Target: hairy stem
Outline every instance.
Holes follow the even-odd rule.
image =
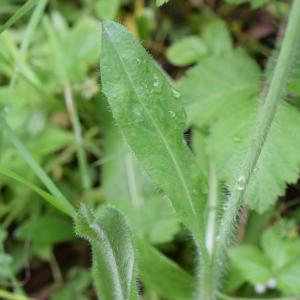
[[[216,299],[218,290],[222,276],[224,272],[226,256],[226,252],[232,243],[235,232],[235,228],[238,221],[241,206],[250,181],[263,148],[275,116],[278,105],[284,95],[287,80],[292,68],[297,48],[297,44],[300,36],[299,32],[300,24],[300,0],[295,0],[291,12],[288,24],[277,63],[269,85],[266,97],[258,115],[257,123],[251,138],[251,146],[241,159],[241,166],[235,180],[230,187],[230,195],[227,200],[220,226],[218,235],[216,239],[215,251],[212,263],[212,269],[210,273],[211,280],[206,280],[212,287],[205,287],[205,290],[209,290],[206,297],[201,300],[209,300]]]

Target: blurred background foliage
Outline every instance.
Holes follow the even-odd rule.
[[[179,222],[167,199],[157,190],[139,167],[112,119],[101,91],[98,62],[100,46],[100,19],[115,19],[128,27],[169,75],[178,82],[184,98],[192,101],[199,96],[210,99],[212,92],[226,88],[230,93],[215,101],[195,106],[187,105],[188,119],[186,139],[192,146],[200,162],[207,166],[207,156],[215,153],[217,169],[220,168],[220,181],[226,179],[226,169],[222,163],[240,137],[236,132],[228,131],[232,138],[229,144],[222,141],[224,130],[213,127],[211,140],[204,139],[220,110],[230,108],[228,114],[245,115],[238,113],[248,105],[241,101],[234,101],[261,89],[260,73],[275,46],[276,39],[281,34],[290,6],[289,1],[265,0],[184,0],[158,1],[134,0],[42,0],[0,36],[0,103],[9,123],[34,157],[77,208],[81,202],[86,202],[96,210],[105,203],[112,203],[124,212],[135,236],[138,250],[139,286],[144,299],[152,300],[165,299],[176,300],[191,299],[194,285],[194,246],[188,234]],[[95,299],[90,272],[90,251],[86,242],[75,237],[71,221],[41,200],[39,195],[25,185],[5,175],[5,170],[10,169],[27,181],[39,187],[40,182],[7,139],[1,133],[0,230],[0,290],[13,292],[37,299],[65,300],[82,299]],[[298,168],[288,173],[284,180],[275,174],[279,188],[270,193],[257,195],[264,204],[251,212],[245,210],[249,222],[239,230],[239,246],[233,248],[230,254],[231,268],[225,282],[225,293],[247,297],[264,297],[288,295],[300,292],[299,233],[300,216],[298,174]],[[0,0],[0,22],[3,23],[23,5],[24,1]],[[291,102],[298,112],[299,76],[291,84]],[[219,127],[233,128],[241,122],[237,119],[229,126],[225,116]],[[244,87],[239,93],[230,90],[232,86]],[[190,136],[192,126],[203,129]],[[296,125],[300,124],[297,111],[293,116]],[[297,157],[287,163],[300,164]],[[286,182],[295,184],[286,187]],[[242,72],[252,70],[248,75]]]

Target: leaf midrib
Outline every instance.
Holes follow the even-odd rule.
[[[183,175],[182,174],[175,156],[173,152],[159,127],[156,123],[151,114],[146,107],[143,102],[139,97],[132,80],[130,74],[128,73],[126,68],[119,54],[113,41],[110,37],[109,33],[106,29],[104,25],[103,28],[105,31],[114,50],[129,81],[135,94],[137,99],[146,113],[157,132],[160,138],[165,146],[167,150],[167,152],[170,156],[172,161],[173,161],[176,171],[184,190],[189,203],[192,210],[193,215],[196,216],[196,212],[193,203],[192,198],[186,183]]]

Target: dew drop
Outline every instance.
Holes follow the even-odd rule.
[[[172,91],[175,98],[179,98],[181,96],[180,92],[179,92],[175,89],[173,87]]]
[[[139,66],[141,63],[141,59],[137,58],[136,61]]]
[[[176,117],[176,113],[174,111],[170,110],[169,109],[169,113],[172,118],[175,118]]]
[[[237,183],[236,186],[237,190],[241,190],[240,191],[244,190],[245,186],[246,179],[245,176],[241,175],[243,176],[241,176],[237,179]]]
[[[271,289],[275,289],[277,287],[277,283],[275,278],[270,278],[267,283],[267,287]]]
[[[256,293],[258,294],[262,294],[266,292],[266,286],[263,284],[259,283],[257,284],[256,284],[254,288]]]
[[[237,135],[236,134],[233,138],[233,141],[237,143],[239,143],[241,141],[241,137]]]

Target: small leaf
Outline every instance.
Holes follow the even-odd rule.
[[[176,42],[167,50],[166,54],[169,61],[174,65],[179,66],[183,66],[195,63],[201,59],[208,51],[207,47],[201,40],[198,36],[189,36]]]
[[[199,232],[203,229],[205,200],[201,188],[205,182],[199,171],[196,161],[183,139],[183,134],[185,123],[185,114],[179,99],[180,94],[174,89],[156,64],[126,28],[111,21],[105,21],[103,25],[102,40],[102,48],[100,58],[100,67],[103,90],[109,102],[114,116],[122,130],[129,145],[135,153],[138,160],[152,179],[170,198],[177,212],[181,217],[185,225],[199,237]]]
[[[224,21],[216,19],[204,27],[201,37],[203,41],[207,46],[209,50],[212,55],[219,55],[226,54],[226,52],[231,52],[233,47],[231,39],[230,32]]]
[[[134,248],[130,232],[125,219],[119,211],[113,208],[109,207],[104,208],[96,218],[83,204],[76,217],[75,224],[75,229],[78,235],[88,240],[91,245],[93,258],[93,275],[98,295],[98,297],[104,300],[133,300],[137,299],[136,286],[135,287]]]

